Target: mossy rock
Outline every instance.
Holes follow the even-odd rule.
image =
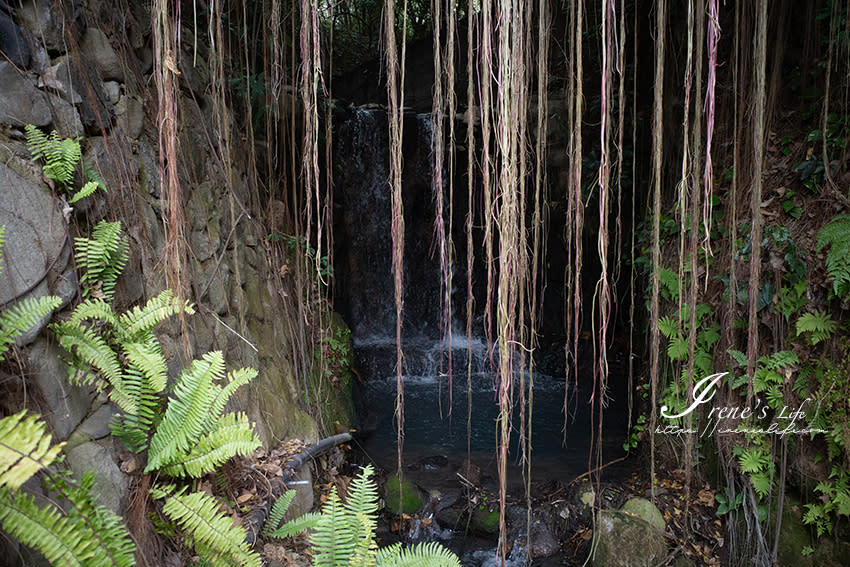
[[[595,541],[592,563],[593,567],[642,567],[660,564],[666,557],[667,547],[662,533],[647,522],[632,514],[614,510],[601,510],[594,535]]]
[[[660,531],[664,531],[666,527],[666,523],[661,513],[655,505],[647,499],[641,498],[632,498],[625,503],[621,508],[622,512],[635,516],[643,520],[656,529]]]
[[[473,509],[470,524],[470,530],[474,533],[485,535],[494,535],[499,533],[499,526],[500,510],[498,505],[491,510],[486,504],[480,504]]]
[[[394,513],[412,514],[418,511],[422,507],[423,503],[419,490],[409,480],[401,479],[396,475],[388,476],[385,486],[385,492],[384,499],[386,508],[389,512]]]

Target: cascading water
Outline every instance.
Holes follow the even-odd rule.
[[[405,402],[404,459],[407,477],[429,491],[457,490],[457,472],[477,471],[476,485],[496,491],[497,405],[491,354],[485,341],[455,330],[449,347],[441,322],[441,278],[439,260],[432,252],[435,216],[431,180],[432,133],[429,115],[405,114],[403,147],[404,169],[403,173],[405,244],[403,337]],[[396,372],[395,315],[392,263],[391,224],[386,111],[378,108],[355,108],[345,120],[337,121],[334,176],[336,307],[351,325],[356,368],[363,380],[363,448],[376,463],[392,472],[396,464],[395,379]],[[534,373],[533,481],[573,478],[588,470],[591,439],[590,386],[573,388],[564,446],[564,377],[561,370],[549,375]],[[608,434],[603,440],[603,453],[609,459],[622,454],[621,445],[626,436],[626,399],[609,399],[605,416]],[[466,212],[465,183],[456,183],[454,219],[462,219]],[[522,495],[523,476],[518,462],[510,468],[509,492]],[[464,565],[483,565],[493,553],[481,551],[478,559],[465,558]],[[467,267],[456,257],[454,269],[458,281],[465,281]],[[512,459],[518,460],[520,453],[516,433],[510,447]],[[454,234],[456,249],[465,249],[465,234]],[[464,292],[451,294],[458,306],[466,303]],[[483,273],[475,275],[479,286],[487,277]],[[472,467],[465,468],[468,445]],[[514,430],[519,431],[519,415],[514,416]],[[472,411],[467,425],[468,395]],[[617,374],[616,361],[611,362],[613,376]],[[448,375],[453,374],[450,397]],[[483,326],[478,313],[477,328]]]

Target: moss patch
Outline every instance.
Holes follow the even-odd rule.
[[[408,480],[400,479],[396,474],[387,478],[384,497],[386,509],[392,513],[399,513],[412,514],[419,510],[423,504],[421,497],[417,488]]]

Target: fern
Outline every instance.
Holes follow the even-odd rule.
[[[320,514],[308,514],[278,527],[289,506],[295,491],[289,491],[277,501],[273,507],[264,535],[273,538],[286,537],[307,529],[312,529],[310,540],[315,567],[461,567],[456,555],[436,543],[430,543],[405,549],[397,544],[378,550],[374,535],[378,506],[377,488],[371,478],[375,470],[369,465],[350,483],[348,497],[343,504],[333,486]]]
[[[171,464],[163,464],[159,465],[161,472],[171,476],[182,477],[186,476],[197,478],[214,471],[222,464],[235,455],[247,456],[260,447],[261,443],[253,431],[246,415],[239,413],[231,413],[220,418],[214,430],[210,433],[200,438],[192,449],[187,453],[177,456]]]
[[[831,319],[828,313],[821,310],[815,310],[814,314],[810,312],[801,315],[796,324],[796,331],[798,336],[808,333],[810,344],[815,345],[833,335],[838,328],[838,323]]]
[[[838,215],[818,232],[817,252],[819,252],[825,247],[830,247],[825,260],[825,265],[829,276],[833,283],[833,291],[837,297],[843,298],[850,290],[850,215]]]
[[[68,204],[73,203],[91,194],[99,188],[105,190],[103,182],[90,165],[82,159],[82,153],[79,138],[60,139],[56,130],[47,135],[29,123],[25,128],[28,147],[34,159],[43,162],[42,168],[45,177],[57,183],[66,190],[70,190],[78,165],[82,163],[84,173],[88,181],[82,189],[73,194]]]
[[[120,327],[125,340],[137,340],[141,337],[146,337],[161,322],[178,313],[193,314],[194,310],[189,302],[175,298],[172,291],[168,289],[148,301],[144,307],[134,307],[120,316]]]
[[[24,411],[0,420],[0,522],[4,530],[23,543],[39,550],[53,565],[105,566],[128,567],[134,564],[134,547],[118,516],[93,501],[94,474],[90,472],[83,476],[80,485],[74,487],[66,481],[67,471],[48,474],[45,480],[46,488],[68,502],[65,513],[51,502],[43,506],[37,505],[33,497],[21,492],[20,487],[35,474],[55,461],[63,444],[51,446],[51,436],[46,431],[46,424],[35,416],[24,416]]]
[[[260,557],[250,549],[245,540],[245,530],[240,526],[235,525],[233,521],[219,510],[219,502],[213,497],[203,492],[186,493],[186,488],[175,491],[173,486],[168,485],[163,487],[154,487],[151,491],[152,496],[158,499],[167,497],[162,512],[188,534],[200,555],[211,561],[213,567],[231,567],[235,565],[250,567],[260,567],[261,563]]]
[[[58,457],[62,444],[51,446],[52,437],[46,430],[46,424],[35,416],[26,416],[26,410],[0,420],[0,487],[16,490],[43,467],[47,467]]]
[[[460,567],[460,563],[456,555],[436,542],[430,542],[403,549],[398,544],[379,550],[377,557],[377,567]]]
[[[18,336],[36,325],[51,314],[61,303],[61,299],[54,296],[44,296],[42,297],[30,297],[21,301],[14,306],[0,313],[0,359]]]
[[[91,238],[75,238],[76,261],[84,271],[83,275],[80,279],[80,283],[84,285],[84,293],[86,297],[93,294],[104,299],[111,300],[114,295],[116,282],[128,259],[129,251],[127,242],[121,233],[121,223],[101,221],[95,226]],[[91,181],[86,187],[92,184]]]

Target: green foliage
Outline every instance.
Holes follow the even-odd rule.
[[[99,188],[105,189],[102,181],[94,172],[93,168],[82,159],[79,138],[60,139],[56,130],[47,135],[29,123],[25,128],[28,147],[34,159],[42,162],[44,176],[57,183],[65,190],[71,190],[73,181],[77,171],[77,167],[82,160],[83,166],[83,171],[88,180],[80,190],[73,194],[69,201],[69,205],[91,194]]]
[[[223,356],[219,351],[207,353],[179,375],[172,389],[168,390],[167,364],[159,342],[153,331],[157,324],[177,313],[193,313],[189,302],[174,298],[169,289],[145,303],[118,315],[104,298],[90,297],[77,306],[68,320],[52,325],[61,345],[72,354],[71,366],[76,370],[69,376],[72,383],[90,384],[107,395],[123,411],[111,424],[113,432],[133,452],[147,451],[144,473],[197,478],[214,471],[232,456],[250,454],[261,444],[244,413],[224,413],[225,406],[234,392],[257,376],[256,370],[248,368],[226,373]],[[167,498],[162,513],[180,527],[199,555],[215,566],[259,566],[261,560],[244,545],[244,530],[232,527],[232,522],[218,510],[218,500],[203,493],[191,493],[169,486],[155,486],[152,491],[160,498]],[[120,233],[120,224],[98,224],[102,231],[94,241],[111,240]],[[113,286],[124,263],[111,261],[115,271],[109,278]],[[86,250],[94,256],[103,256],[93,243]],[[88,280],[104,281],[103,271]]]
[[[83,269],[83,274],[80,280],[84,290],[84,297],[93,296],[108,300],[112,300],[114,296],[115,285],[128,260],[129,250],[127,242],[121,233],[121,223],[101,221],[94,228],[91,239],[87,238],[75,238],[76,263]]]
[[[50,465],[58,456],[62,445],[51,446],[52,436],[46,432],[46,424],[35,416],[26,416],[26,410],[0,420],[0,487],[17,490],[39,470]]]
[[[636,423],[631,428],[631,432],[629,436],[622,446],[624,451],[628,452],[632,449],[636,448],[640,440],[643,433],[646,429],[646,416],[642,414],[637,417]]]
[[[7,351],[10,345],[14,343],[16,337],[37,324],[52,313],[61,303],[61,299],[54,296],[43,296],[41,297],[29,297],[0,313],[0,358]]]
[[[838,215],[818,232],[817,252],[826,247],[830,247],[825,260],[825,265],[829,276],[833,283],[833,292],[837,298],[845,298],[850,290],[850,215]]]
[[[832,533],[837,516],[850,516],[850,472],[836,465],[832,469],[829,480],[820,483],[815,487],[815,491],[821,494],[820,500],[806,505],[807,510],[803,517],[804,524],[815,525],[819,537],[826,533]]]
[[[369,465],[352,480],[346,502],[342,502],[334,486],[320,514],[314,514],[288,522],[282,526],[278,525],[290,503],[282,497],[275,505],[265,532],[268,537],[283,537],[295,533],[300,525],[307,525],[311,530],[310,539],[315,567],[364,567],[368,566],[387,567],[415,566],[420,567],[461,567],[457,557],[437,543],[421,544],[404,550],[398,544],[378,550],[374,535],[378,506],[377,488],[372,480],[373,468]]]
[[[46,432],[46,424],[36,416],[27,416],[23,411],[0,420],[0,524],[5,531],[21,542],[38,550],[54,565],[71,565],[98,567],[111,565],[119,567],[134,565],[134,547],[119,517],[93,501],[94,473],[86,473],[78,486],[71,485],[67,471],[47,473],[45,487],[67,503],[62,509],[52,501],[40,506],[33,497],[21,491],[22,485],[40,471],[45,469],[58,459],[62,444],[51,445],[51,435]]]
[[[836,332],[838,325],[825,311],[819,310],[806,313],[800,316],[796,324],[796,331],[798,336],[806,335],[811,345],[815,345],[822,341],[827,339]]]
[[[212,567],[230,567],[237,565],[248,567],[260,567],[261,561],[259,555],[252,551],[245,540],[245,530],[219,509],[220,504],[217,499],[204,492],[187,493],[186,487],[178,490],[173,485],[155,486],[150,492],[155,499],[166,499],[163,508],[163,514],[178,525],[188,536],[198,554],[209,562]]]

